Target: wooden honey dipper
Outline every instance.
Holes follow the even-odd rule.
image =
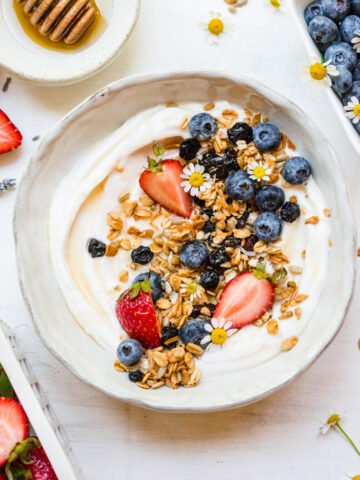
[[[24,5],[24,11],[28,16],[31,24],[37,27],[38,31],[41,35],[46,36],[53,42],[57,42],[61,41],[69,45],[77,43],[96,18],[97,10],[94,4],[91,0],[17,0]]]

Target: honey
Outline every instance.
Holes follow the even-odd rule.
[[[104,18],[101,14],[95,2],[90,0],[96,11],[95,19],[78,41],[72,44],[66,44],[63,40],[55,42],[51,40],[48,35],[42,35],[39,31],[39,27],[30,23],[30,15],[25,13],[24,8],[24,2],[17,0],[13,0],[13,6],[18,20],[27,36],[36,44],[46,49],[63,52],[69,52],[83,48],[84,48],[98,38],[101,33],[104,29],[106,23]]]

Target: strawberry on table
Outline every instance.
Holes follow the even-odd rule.
[[[0,467],[4,465],[7,461],[11,452],[17,443],[22,441],[28,436],[29,428],[28,419],[22,406],[14,399],[6,397],[0,397]]]
[[[11,151],[17,148],[21,145],[22,141],[22,135],[15,125],[11,121],[4,111],[0,109],[0,154],[6,153]]]
[[[186,218],[190,218],[192,211],[192,202],[190,192],[185,192],[181,184],[183,180],[180,175],[183,173],[183,168],[180,162],[176,160],[163,160],[159,162],[149,159],[149,167],[141,174],[139,182],[141,187],[148,196],[165,208],[178,215]]]
[[[19,478],[35,480],[58,480],[55,472],[45,452],[38,439],[34,437],[28,437],[27,439],[17,444],[11,454],[5,470],[9,478]]]
[[[161,346],[160,335],[160,329],[153,302],[151,295],[150,280],[146,280],[133,284],[130,289],[124,292],[120,297],[116,305],[116,314],[121,326],[129,336],[131,338],[139,341],[144,348],[155,348]]]
[[[267,279],[261,279],[251,272],[246,272],[239,275],[229,282],[222,292],[214,313],[215,318],[223,318],[227,321],[231,321],[233,328],[239,329],[253,322],[261,317],[264,313],[270,309],[274,302],[274,287],[271,281]]]

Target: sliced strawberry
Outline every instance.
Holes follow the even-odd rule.
[[[49,460],[43,448],[40,446],[30,450],[29,454],[29,458],[26,463],[27,469],[28,467],[31,472],[33,480],[57,480],[57,477]]]
[[[131,289],[122,295],[116,305],[116,314],[121,326],[131,338],[138,340],[142,344],[144,348],[156,348],[162,343],[160,342],[159,323],[157,319],[154,305],[150,293],[140,290],[134,298],[132,298]]]
[[[29,428],[27,416],[21,405],[14,399],[4,397],[0,397],[0,467],[6,463],[11,452],[16,444],[25,439],[28,435]]]
[[[179,161],[173,160],[163,160],[161,163],[162,171],[154,173],[149,169],[145,170],[140,177],[140,185],[146,194],[163,207],[180,216],[187,218],[191,217],[192,209],[192,202],[190,193],[185,192],[181,184],[183,180],[180,176],[183,172],[183,168]]]
[[[22,141],[22,135],[20,132],[5,113],[4,111],[0,109],[0,154],[6,153],[11,151],[17,148],[21,145]]]
[[[269,310],[273,304],[274,300],[274,286],[269,280],[257,278],[252,272],[247,272],[239,275],[232,280],[228,284],[224,289],[217,305],[214,314],[215,318],[223,318],[227,321],[231,321],[234,328],[240,329],[242,327],[253,322],[262,316],[265,312]]]

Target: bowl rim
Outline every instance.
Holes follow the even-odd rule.
[[[126,34],[116,47],[109,50],[103,49],[100,57],[98,63],[92,63],[88,62],[87,66],[77,73],[75,74],[67,74],[64,78],[57,77],[53,74],[47,77],[31,73],[27,73],[26,69],[21,69],[9,66],[0,58],[0,68],[1,68],[19,78],[39,85],[54,87],[74,84],[87,79],[103,70],[113,62],[121,52],[129,39],[136,25],[139,16],[141,4],[141,0],[131,0],[134,5],[132,18],[130,20]],[[2,13],[0,9],[0,21],[2,17]],[[95,45],[99,39],[95,39],[94,44]]]
[[[118,395],[94,383],[83,376],[57,351],[50,344],[38,325],[36,318],[37,314],[33,310],[30,297],[27,292],[26,282],[22,265],[22,251],[18,235],[21,225],[18,220],[22,203],[27,201],[23,194],[28,174],[40,159],[42,153],[61,133],[63,129],[75,119],[92,108],[95,101],[100,97],[104,97],[106,93],[120,91],[128,87],[156,81],[164,81],[176,78],[178,80],[189,78],[204,78],[208,80],[226,80],[235,84],[240,83],[258,91],[265,92],[275,104],[287,103],[290,107],[294,109],[299,117],[307,120],[322,141],[327,142],[335,160],[340,174],[343,178],[343,191],[349,207],[349,215],[348,222],[351,229],[351,234],[348,238],[348,246],[346,254],[355,258],[356,246],[356,233],[353,210],[342,168],[337,156],[330,143],[306,114],[303,110],[290,100],[258,81],[246,76],[223,72],[217,72],[207,69],[184,69],[171,71],[131,75],[115,81],[101,88],[85,99],[55,124],[46,134],[31,157],[18,189],[15,207],[13,215],[13,230],[15,245],[16,265],[21,292],[35,329],[45,346],[68,370],[85,383],[113,398],[129,404],[156,411],[176,413],[202,413],[232,409],[248,405],[259,401],[280,390],[298,377],[312,365],[315,361],[330,345],[342,327],[351,302],[354,291],[355,279],[355,261],[351,262],[351,270],[348,274],[351,279],[348,290],[343,302],[337,325],[325,344],[307,359],[303,366],[285,380],[272,388],[243,400],[224,401],[215,405],[198,407],[173,405],[170,401],[168,405],[159,405],[150,398],[145,400],[127,395]]]
[[[310,56],[320,57],[321,53],[317,48],[315,44],[312,40],[306,28],[306,23],[303,16],[304,8],[311,3],[311,0],[289,0],[287,6],[297,26],[307,53]],[[354,149],[360,154],[360,136],[353,127],[350,120],[345,116],[342,103],[340,99],[331,87],[326,87],[326,92],[334,109],[336,114],[342,125]]]

